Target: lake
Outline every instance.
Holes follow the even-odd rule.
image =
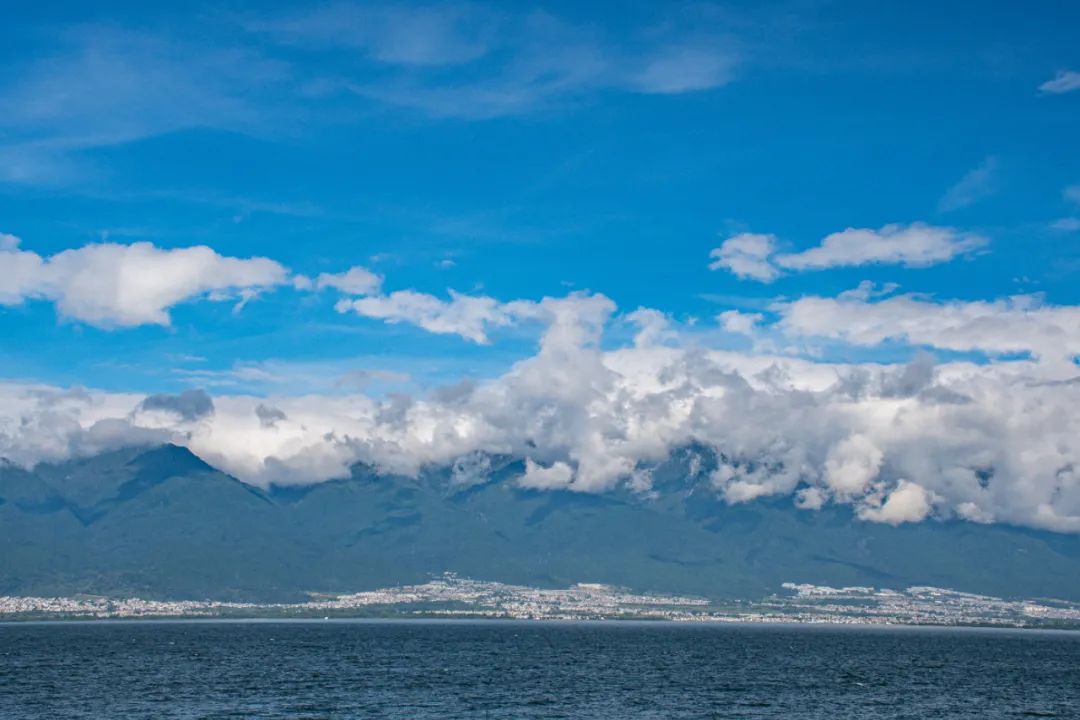
[[[1031,631],[815,626],[686,625],[666,623],[567,623],[488,621],[101,622],[0,624],[0,716],[6,719],[105,718],[522,718],[1003,718],[1080,716],[1080,633]]]

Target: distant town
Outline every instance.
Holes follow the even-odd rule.
[[[313,595],[309,601],[296,603],[253,603],[187,600],[168,601],[83,595],[68,597],[0,597],[0,620],[183,618],[328,618],[364,617],[477,618],[531,620],[604,620],[623,619],[713,623],[792,623],[1023,627],[1080,629],[1080,604],[1057,600],[1012,600],[923,586],[898,590],[857,587],[836,588],[806,584],[784,583],[783,591],[762,600],[719,604],[703,598],[631,592],[604,584],[582,583],[563,589],[549,589],[482,581],[446,574],[422,584],[391,587],[343,595]]]

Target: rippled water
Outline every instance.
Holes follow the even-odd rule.
[[[1080,717],[1080,634],[1013,631],[706,626],[622,623],[578,624],[487,622],[116,622],[0,625],[0,718],[450,718],[937,718]]]

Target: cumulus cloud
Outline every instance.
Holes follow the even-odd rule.
[[[710,270],[727,270],[741,279],[751,279],[763,282],[771,282],[781,274],[779,269],[772,264],[769,259],[774,253],[777,242],[775,236],[749,233],[740,233],[729,238],[720,246],[710,251]]]
[[[573,475],[573,469],[565,462],[558,461],[547,467],[541,466],[530,459],[526,459],[526,466],[524,475],[519,479],[519,485],[526,488],[543,490],[564,489],[570,486]]]
[[[161,394],[148,395],[140,404],[138,410],[146,412],[164,412],[174,414],[181,419],[187,421],[193,421],[211,415],[214,411],[213,399],[202,389],[185,390],[177,395]]]
[[[850,228],[827,236],[819,246],[799,253],[778,255],[774,260],[780,267],[790,270],[821,269],[840,266],[857,266],[871,264],[896,264],[911,267],[927,266],[943,262],[982,246],[986,241],[980,237],[959,232],[951,228],[935,227],[920,223],[908,225],[886,225],[878,230]]]
[[[885,455],[870,438],[862,434],[853,434],[831,447],[825,461],[823,475],[825,483],[837,496],[846,498],[865,494],[867,486],[878,477]]]
[[[52,300],[61,316],[101,327],[134,326],[147,324],[168,325],[172,306],[199,298],[216,300],[231,299],[242,305],[260,292],[288,282],[288,271],[277,262],[264,258],[245,259],[223,256],[204,246],[164,250],[146,242],[125,245],[110,243],[94,244],[44,257],[19,247],[18,238],[7,236],[0,246],[0,262],[6,271],[0,275],[0,305],[17,305],[31,299]]]
[[[1035,295],[1021,295],[990,301],[951,301],[937,302],[925,297],[907,294],[881,298],[872,297],[865,284],[859,290],[832,297],[811,296],[774,306],[780,317],[779,328],[789,335],[828,338],[859,346],[875,346],[891,339],[951,351],[986,353],[992,356],[1028,353],[1067,376],[1075,371],[1074,358],[1080,354],[1080,307],[1048,305]]]
[[[787,271],[819,270],[836,267],[876,264],[894,264],[910,267],[922,267],[944,262],[984,246],[987,240],[979,236],[960,232],[954,229],[914,223],[910,225],[887,225],[879,229],[851,228],[825,236],[820,245],[797,253],[778,253],[776,236],[745,233],[735,235],[710,252],[712,270],[726,269],[739,277],[770,283]]]
[[[240,395],[214,397],[212,414],[202,414],[202,398],[177,410],[178,400],[0,384],[0,453],[22,463],[86,453],[109,444],[163,437],[188,446],[206,461],[250,483],[307,483],[347,476],[353,463],[366,462],[388,472],[414,474],[429,465],[461,467],[462,478],[484,473],[484,455],[507,455],[526,459],[522,486],[596,493],[623,485],[635,492],[651,492],[650,471],[682,447],[709,454],[686,479],[734,504],[778,495],[809,511],[834,503],[848,505],[866,522],[913,522],[932,517],[1008,523],[1080,533],[1080,420],[1074,410],[1080,399],[1080,383],[1048,373],[1045,360],[935,363],[925,354],[908,365],[844,364],[704,349],[694,343],[635,343],[604,349],[601,341],[616,307],[604,296],[576,295],[524,304],[516,313],[545,324],[538,351],[495,378],[423,397],[348,395],[256,398]],[[982,329],[968,336],[994,337],[995,314],[1004,313],[1004,339],[1048,321],[1037,313],[1060,311],[1004,301],[975,309],[939,304],[948,324],[932,319],[927,327],[940,334],[939,343],[966,335],[951,319],[959,318]],[[868,341],[877,332],[844,314],[897,302],[904,313],[911,303],[924,315],[934,303],[914,297],[875,299],[864,293],[819,311]],[[1080,329],[1066,330],[1076,342]]]
[[[738,334],[747,335],[751,335],[757,327],[764,319],[763,313],[748,313],[736,310],[729,310],[720,313],[717,318],[721,325],[726,331]]]
[[[131,410],[143,399],[139,395],[90,392],[79,388],[61,389],[44,385],[24,385],[0,382],[0,457],[25,466],[31,466],[39,462],[60,461],[75,457],[85,457],[124,447],[155,445],[170,441],[174,436],[170,431],[136,424],[131,417]]]
[[[335,306],[339,313],[355,313],[362,316],[382,320],[390,324],[409,323],[435,334],[453,334],[480,344],[488,344],[490,340],[488,333],[494,329],[507,327],[523,322],[538,322],[550,324],[549,335],[562,329],[569,331],[569,324],[562,322],[562,315],[568,307],[583,315],[593,314],[588,309],[602,308],[599,313],[605,319],[615,307],[603,295],[574,294],[563,300],[547,298],[539,302],[521,300],[502,302],[487,296],[468,295],[449,290],[447,301],[433,295],[412,290],[400,290],[389,294],[341,300]],[[645,310],[631,316],[631,321],[639,320],[656,325]],[[663,334],[663,330],[655,327],[644,331]]]
[[[259,420],[262,427],[267,428],[275,427],[278,421],[288,420],[287,416],[281,409],[261,403],[255,407],[255,413]]]
[[[1080,89],[1080,72],[1069,70],[1061,70],[1051,79],[1043,83],[1039,86],[1039,90],[1045,93],[1054,94],[1061,94],[1071,92]]]
[[[343,299],[337,303],[336,308],[341,313],[352,312],[365,317],[380,319],[391,324],[404,322],[416,325],[430,332],[438,334],[455,334],[479,344],[487,344],[489,340],[487,333],[492,328],[509,326],[515,320],[512,309],[490,297],[464,295],[451,290],[447,301],[429,294],[408,290],[400,290],[386,295],[367,297],[353,300]]]
[[[931,495],[926,489],[916,483],[901,479],[879,507],[872,506],[865,506],[859,510],[859,516],[863,519],[895,525],[911,522],[919,522],[926,518],[932,510]]]
[[[341,292],[352,295],[368,295],[376,293],[380,290],[383,280],[381,276],[361,266],[355,266],[345,272],[336,274],[322,273],[316,278],[315,287],[319,289],[328,288],[334,288]]]

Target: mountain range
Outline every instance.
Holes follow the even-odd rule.
[[[697,447],[682,448],[654,470],[650,492],[622,489],[603,494],[529,490],[518,485],[525,463],[513,457],[483,456],[468,474],[451,467],[428,468],[415,477],[388,475],[358,464],[348,478],[304,486],[255,488],[211,467],[185,448],[168,445],[124,450],[27,469],[0,460],[0,595],[71,595],[80,593],[165,599],[296,601],[315,593],[343,593],[423,581],[446,571],[479,579],[543,587],[560,587],[579,582],[607,583],[641,591],[699,595],[715,599],[756,599],[777,591],[784,582],[891,588],[928,585],[1003,597],[1052,597],[1080,601],[1080,537],[1017,527],[936,520],[896,526],[864,522],[843,505],[800,511],[785,497],[729,506],[708,484],[709,450]]]

